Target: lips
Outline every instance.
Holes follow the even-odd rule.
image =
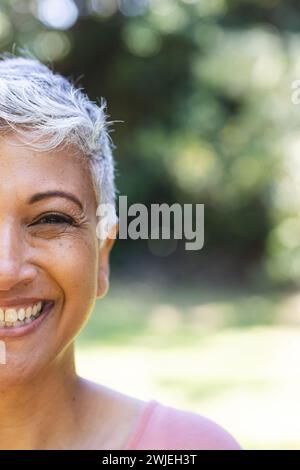
[[[30,309],[33,314],[32,306],[27,308],[28,312],[23,321],[18,320],[15,322],[0,322],[0,338],[4,339],[5,338],[22,336],[36,329],[44,320],[52,310],[54,305],[54,301],[43,301],[41,310],[36,310],[35,315],[29,315]],[[8,319],[10,315],[15,315],[16,310],[8,308],[10,309],[5,310],[5,317],[8,311]]]
[[[40,301],[34,304],[27,307],[23,305],[21,308],[17,308],[9,307],[4,309],[0,307],[0,327],[11,327],[18,326],[23,323],[27,323],[33,319],[40,314],[46,302],[44,301]]]
[[[4,309],[10,307],[14,308],[18,308],[27,307],[37,303],[40,301],[46,301],[47,299],[36,298],[26,297],[27,298],[15,297],[17,298],[5,299],[1,299],[0,297],[0,308]]]

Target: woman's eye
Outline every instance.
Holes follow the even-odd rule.
[[[75,223],[73,219],[61,215],[55,214],[47,214],[49,215],[45,215],[38,220],[35,224],[40,224],[42,225],[49,224],[53,225],[58,224],[62,224],[75,225]]]

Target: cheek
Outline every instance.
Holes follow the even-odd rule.
[[[64,246],[55,268],[56,276],[56,280],[64,294],[65,301],[72,303],[73,306],[80,305],[83,303],[89,303],[94,301],[97,288],[97,254],[94,245],[90,242],[82,240],[74,240],[74,241]]]
[[[94,291],[96,282],[97,261],[95,248],[94,250],[91,244],[76,241],[65,246],[60,254],[55,267],[57,278],[61,287],[65,290],[65,294],[71,294],[76,297],[85,296],[87,292],[91,290]]]
[[[96,245],[93,240],[74,239],[67,242],[59,242],[54,254],[53,250],[48,261],[52,260],[48,272],[56,284],[60,293],[61,309],[58,328],[57,330],[59,343],[64,343],[64,345],[73,339],[87,320],[96,300],[97,290],[97,254]]]
[[[46,293],[53,293],[57,302],[55,313],[48,322],[34,333],[16,341],[10,341],[7,345],[7,366],[0,366],[0,389],[10,384],[22,383],[27,380],[45,367],[56,357],[60,357],[60,353],[72,342],[86,322],[95,303],[97,291],[97,279],[98,257],[97,240],[90,232],[84,236],[66,236],[60,240],[43,241],[33,246],[31,261],[39,267],[40,272],[39,276],[40,290],[44,289]]]

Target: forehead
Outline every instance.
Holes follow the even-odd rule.
[[[29,140],[24,142],[24,136],[20,137],[13,133],[0,136],[0,198],[4,197],[6,192],[11,193],[18,194],[18,199],[27,198],[32,194],[37,192],[49,190],[61,190],[68,191],[75,194],[80,197],[86,204],[94,202],[95,198],[92,179],[87,160],[82,157],[79,152],[74,146],[67,146],[64,148],[48,151],[44,151],[35,149],[29,144]]]

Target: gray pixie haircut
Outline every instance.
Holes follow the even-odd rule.
[[[115,165],[112,152],[115,147],[109,134],[109,126],[114,121],[108,121],[106,111],[106,101],[102,96],[99,105],[91,101],[81,88],[76,88],[72,82],[49,68],[34,57],[17,57],[10,53],[1,53],[0,58],[0,134],[12,130],[22,135],[31,137],[30,145],[39,150],[53,150],[64,145],[74,144],[88,161],[91,172],[97,204],[108,204],[111,210],[108,223],[112,224],[117,221],[115,206],[116,192],[114,178]]]

